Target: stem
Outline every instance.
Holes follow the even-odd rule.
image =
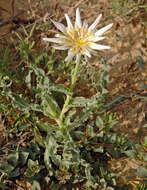
[[[66,111],[66,109],[71,99],[71,97],[72,96],[68,95],[67,94],[65,102],[62,109],[60,116],[60,120],[63,121],[64,115],[64,114]]]
[[[64,115],[65,114],[67,110],[67,106],[68,106],[70,101],[72,97],[72,95],[67,95],[66,98],[65,102],[62,109],[60,116],[60,122],[63,123]],[[76,64],[73,75],[71,77],[71,88],[70,86],[72,93],[73,91],[73,89],[77,79],[77,75],[80,63],[80,61],[76,62]]]
[[[73,75],[71,79],[71,89],[73,92],[73,89],[77,79],[77,75],[80,63],[80,61],[77,61],[76,64]]]

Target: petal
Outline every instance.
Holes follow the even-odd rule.
[[[81,54],[77,54],[76,57],[76,62],[79,62],[81,57]]]
[[[58,38],[43,38],[44,41],[52,42],[57,43],[62,43],[62,40]]]
[[[97,53],[97,51],[92,49],[89,49],[90,54],[96,55]]]
[[[67,50],[69,48],[65,46],[53,46],[54,49],[61,50]]]
[[[95,35],[99,36],[106,32],[108,30],[112,27],[113,23],[110,24],[102,28],[95,33]]]
[[[52,20],[51,20],[58,30],[59,30],[64,33],[66,30],[66,28],[62,23],[56,22]]]
[[[69,28],[73,28],[72,22],[71,21],[68,15],[66,13],[65,16],[67,23],[67,27]]]
[[[87,50],[85,50],[83,54],[89,57],[90,59],[91,55],[90,52]]]
[[[97,51],[92,49],[89,47],[88,46],[87,51],[89,51],[90,55],[95,54],[97,54]]]
[[[104,39],[107,37],[102,37],[96,36],[92,37],[94,36],[90,36],[90,37],[86,39],[92,42],[96,42]]]
[[[69,50],[68,55],[65,59],[65,61],[70,62],[73,58],[75,55],[75,53],[74,53],[70,51]]]
[[[91,48],[97,50],[110,49],[110,46],[107,46],[94,43],[91,43],[90,46]]]
[[[67,38],[67,37],[61,34],[55,34],[55,37],[63,39]]]
[[[82,28],[87,30],[88,28],[88,24],[86,20],[85,21],[84,19]]]
[[[77,8],[76,11],[76,17],[75,26],[77,26],[81,28],[82,26],[82,21],[81,20],[79,8]]]
[[[93,23],[93,24],[90,25],[89,30],[94,30],[100,21],[100,20],[102,16],[102,14],[100,14]]]

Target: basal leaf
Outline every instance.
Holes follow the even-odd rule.
[[[54,164],[58,166],[60,165],[61,157],[61,156],[57,154],[57,151],[58,145],[54,137],[52,136],[48,136],[47,139],[45,154],[45,161],[47,165],[49,164],[50,166],[50,158]]]
[[[19,154],[19,161],[21,165],[25,165],[27,161],[29,154],[29,152],[21,151]]]
[[[2,163],[0,165],[0,171],[6,173],[8,175],[13,171],[15,167],[10,164],[6,162]]]

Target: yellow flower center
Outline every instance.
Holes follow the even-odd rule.
[[[73,29],[67,30],[67,33],[65,34],[66,36],[66,41],[70,48],[71,48],[77,53],[81,53],[83,52],[85,47],[87,47],[89,43],[88,37],[92,35],[87,29],[83,28],[76,27]]]

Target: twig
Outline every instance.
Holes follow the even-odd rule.
[[[136,97],[138,99],[144,99],[142,100],[147,101],[147,93],[141,94],[142,95],[134,93],[129,93],[131,94],[127,94],[121,95],[114,99],[109,103],[104,106],[104,110],[109,110],[114,106],[120,103],[121,102],[126,100],[127,99],[131,99],[129,98]]]
[[[1,10],[5,12],[9,13],[9,11],[1,7],[0,8]]]
[[[12,10],[11,8],[12,12],[12,16],[14,16],[14,10],[15,0],[12,0],[11,2],[11,6]]]
[[[0,27],[4,26],[5,25],[13,23],[18,16],[25,12],[23,9],[22,11],[17,14],[11,18],[6,21],[4,21],[0,22]]]

